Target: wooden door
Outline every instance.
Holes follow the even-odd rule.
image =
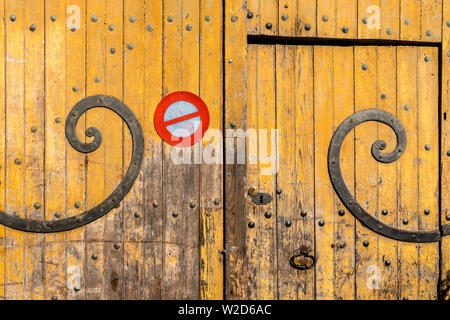
[[[328,149],[335,129],[350,115],[365,109],[384,110],[396,117],[404,125],[408,145],[399,160],[388,164],[377,162],[371,154],[371,146],[376,140],[383,139],[387,146],[385,152],[391,152],[396,146],[396,136],[390,128],[381,123],[369,122],[357,126],[344,140],[339,161],[346,184],[355,198],[368,213],[390,226],[404,230],[419,231],[439,231],[439,100],[439,56],[437,47],[391,46],[264,45],[249,44],[247,55],[248,71],[247,106],[240,119],[245,129],[270,130],[257,138],[259,156],[258,163],[229,167],[241,171],[242,178],[234,177],[242,199],[236,191],[227,199],[232,203],[227,212],[228,243],[230,250],[227,268],[227,297],[254,299],[436,299],[438,295],[439,261],[439,243],[411,243],[396,241],[373,232],[356,220],[339,199],[331,183],[328,168]],[[299,271],[290,266],[290,257],[300,253],[315,257],[315,267]],[[272,195],[273,201],[263,205],[254,204],[248,190]],[[279,151],[275,175],[267,171],[267,156]],[[276,144],[270,144],[270,134],[275,135]]]

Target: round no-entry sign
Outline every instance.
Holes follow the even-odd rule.
[[[208,128],[210,119],[209,112],[205,103],[195,94],[185,91],[178,91],[170,94],[163,98],[156,108],[154,119],[154,124],[157,132],[163,140],[173,146],[184,147],[190,146],[196,143],[201,139]]]

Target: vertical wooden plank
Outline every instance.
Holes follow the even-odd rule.
[[[163,16],[163,1],[146,1],[145,21],[146,25],[145,46],[145,88],[144,129],[146,140],[146,155],[144,159],[143,170],[145,188],[144,186],[145,223],[144,228],[146,244],[144,250],[144,271],[147,277],[145,278],[146,288],[144,288],[144,299],[160,299],[161,297],[163,251],[162,250],[163,231],[162,196],[163,188],[162,171],[163,167],[162,160],[162,142],[155,130],[153,126],[153,117],[156,107],[162,97],[162,63],[163,57],[162,52],[163,40],[162,36]]]
[[[133,111],[138,119],[144,119],[144,32],[145,28],[144,21],[144,0],[124,1],[124,13],[123,17],[124,31],[124,71],[124,101]],[[142,172],[136,181],[132,189],[123,202],[124,236],[124,248],[119,250],[124,250],[124,297],[127,299],[142,299],[142,289],[140,282],[143,275],[143,247],[142,240],[144,240],[144,219],[135,218],[135,213],[144,216],[143,207],[143,177]],[[132,145],[129,130],[125,127],[124,134],[124,163],[128,166],[132,150]]]
[[[398,117],[405,127],[408,141],[407,148],[401,158],[397,161],[399,168],[398,222],[398,227],[407,230],[418,231],[418,166],[417,162],[418,142],[417,122],[418,108],[417,94],[418,58],[418,51],[417,47],[397,47],[397,75]],[[418,298],[418,290],[419,286],[418,273],[418,253],[417,244],[400,242],[398,250],[399,266],[399,298],[404,299],[414,299]],[[405,218],[408,222],[407,226],[404,224]]]
[[[66,46],[65,36],[66,28],[66,10],[65,1],[50,0],[45,2],[46,21],[45,26],[45,40],[49,45],[45,45],[45,101],[46,105],[45,122],[45,220],[54,219],[54,212],[63,212],[65,208],[62,199],[66,200],[66,175],[60,173],[60,169],[66,162],[66,142],[63,121],[65,117],[65,105],[66,99],[64,90],[66,82],[65,76],[66,64],[65,54]],[[44,267],[45,273],[45,299],[53,298],[62,299],[67,297],[66,274],[66,262],[60,257],[65,257],[66,233],[45,234],[45,250],[44,255],[45,263]],[[81,290],[81,284],[74,281],[70,287],[71,290]],[[49,21],[51,16],[57,17],[54,22]],[[74,32],[80,32],[79,28]]]
[[[26,27],[24,0],[5,3],[6,35],[6,115],[6,159],[5,163],[6,177],[6,212],[15,214],[24,217],[24,167],[25,163],[24,136],[25,128],[24,113],[25,109],[24,82],[24,31]],[[25,277],[24,272],[24,233],[7,227],[5,237],[7,238],[6,251],[6,282],[5,295],[7,299],[22,299],[24,295],[23,281]],[[15,18],[10,19],[13,14]]]
[[[441,213],[440,220],[442,225],[450,223],[450,117],[450,28],[450,0],[444,0],[443,5],[443,14],[444,20],[443,25],[442,50],[441,54],[442,58],[441,73],[442,71],[442,101],[440,118],[441,122],[441,156],[441,182],[440,189]],[[441,256],[441,275],[440,298],[450,300],[450,237],[443,237],[440,248]]]
[[[279,132],[279,160],[277,178],[277,188],[282,192],[277,197],[277,216],[279,216],[277,256],[278,256],[278,299],[296,299],[301,300],[314,299],[314,269],[300,271],[291,267],[289,261],[292,256],[298,253],[299,249],[307,248],[310,255],[314,256],[314,147],[313,70],[313,46],[276,46],[276,85],[277,103],[276,108],[277,128]],[[288,227],[283,223],[290,221],[292,226]],[[303,216],[302,212],[306,212],[306,216]]]
[[[332,213],[334,209],[334,191],[329,181],[327,162],[328,147],[333,133],[333,116],[322,116],[334,114],[332,111],[334,101],[333,96],[334,75],[333,60],[334,48],[327,46],[314,46],[314,114],[315,146],[314,150],[315,160],[315,255],[317,258],[315,272],[315,295],[316,299],[334,299],[334,250],[331,246],[334,241],[334,226]]]
[[[418,95],[418,125],[417,129],[418,143],[418,153],[417,157],[418,167],[418,230],[421,231],[439,230],[438,202],[439,188],[439,168],[437,164],[439,161],[439,136],[437,122],[438,124],[439,88],[438,80],[439,74],[438,67],[439,61],[437,48],[422,47],[418,49],[417,93]],[[438,295],[437,290],[437,285],[439,273],[439,243],[418,244],[418,249],[419,257],[418,261],[419,277],[419,287],[418,298],[428,300],[437,299]],[[425,210],[429,210],[429,214],[425,214]]]
[[[203,138],[203,146],[212,146],[222,157],[217,156],[218,162],[212,163],[206,163],[203,155],[203,165],[201,166],[200,189],[201,224],[200,291],[201,299],[223,299],[223,257],[222,252],[224,248],[223,221],[223,141],[222,137],[223,127],[222,67],[222,2],[215,0],[201,0],[200,14],[200,96],[208,107],[210,114],[210,129]],[[203,149],[206,155],[212,154]]]
[[[381,26],[380,33],[380,39],[399,39],[400,31],[399,23],[400,17],[400,0],[392,0],[390,1],[380,1],[381,21],[380,28]]]
[[[245,24],[242,25],[246,28],[246,32],[249,34],[259,34],[261,29],[260,18],[261,20],[261,11],[260,4],[261,0],[248,0],[246,3],[246,11],[241,8],[242,1],[236,0],[235,3],[236,7],[242,10],[242,16],[237,15],[230,12],[230,14],[226,21],[231,23],[235,23],[240,20],[235,20],[241,18],[245,20]],[[233,5],[235,4],[228,2]]]
[[[421,6],[422,0],[401,0],[400,14],[400,40],[416,40],[421,38]]]
[[[102,32],[106,35],[104,52],[105,58],[105,77],[104,82],[106,94],[122,100],[123,86],[123,0],[108,0],[105,4],[106,13],[105,22],[102,26]],[[107,299],[123,299],[123,250],[116,250],[113,244],[115,242],[122,242],[123,232],[123,212],[121,207],[113,210],[104,217],[104,235],[103,260],[97,259],[98,263],[102,263],[104,270],[103,283],[104,297]],[[104,151],[105,165],[104,169],[105,183],[104,198],[110,194],[121,180],[124,167],[129,165],[123,163],[122,147],[129,148],[129,145],[123,146],[122,141],[124,131],[123,122],[118,116],[107,110],[104,115],[106,125],[104,129]],[[129,129],[125,127],[125,132]],[[144,29],[140,32],[145,32]]]
[[[382,16],[380,5],[381,0],[358,0],[358,39],[378,39],[380,35],[381,25],[381,14]]]
[[[1,110],[0,115],[0,132],[5,134],[6,116],[6,104],[5,85],[6,87],[5,78],[5,69],[6,65],[5,52],[5,43],[7,19],[4,18],[2,23],[0,23],[0,56],[3,60],[3,63],[0,63],[0,79],[4,79],[0,83],[0,106]],[[0,224],[0,301],[5,299],[6,268],[6,227]],[[6,137],[0,139],[0,183],[0,210],[5,211],[5,195],[6,175],[5,171],[6,153]],[[5,17],[5,6],[3,0],[0,3],[0,16]]]
[[[321,0],[317,0],[317,37],[335,37],[336,33],[336,1]]]
[[[357,38],[357,30],[358,26],[357,17],[357,0],[348,0],[344,1],[336,1],[336,25],[335,36],[338,38]]]
[[[105,53],[106,37],[105,22],[105,0],[98,1],[87,1],[86,8],[86,96],[91,96],[97,94],[103,94],[105,91]],[[104,270],[102,261],[103,256],[101,253],[104,248],[104,221],[104,217],[87,225],[85,229],[86,235],[86,272],[86,299],[99,299],[103,298],[103,274]],[[87,154],[86,163],[86,208],[91,208],[105,199],[105,189],[106,185],[105,168],[105,154],[106,146],[103,144],[94,152]],[[107,126],[105,116],[107,111],[103,108],[95,108],[86,112],[86,128],[96,127],[102,134]],[[102,259],[98,262],[90,258],[94,253]],[[111,139],[106,134],[104,140]]]
[[[65,89],[66,104],[65,113],[62,123],[65,119],[65,117],[76,103],[85,97],[86,91],[85,79],[86,75],[85,69],[86,55],[86,0],[77,0],[71,2],[67,9],[68,21],[64,21],[65,25],[66,44],[65,50],[66,66]],[[65,206],[60,202],[58,212],[62,213],[62,218],[77,215],[85,211],[86,155],[79,152],[66,143],[67,152],[66,157],[66,201]],[[85,227],[81,227],[67,232],[66,257],[66,276],[70,284],[67,293],[67,299],[83,299],[85,296],[84,275],[85,267]],[[81,140],[85,135],[86,121],[85,113],[79,120],[77,128],[77,133]],[[65,16],[55,16],[53,10],[47,13],[46,23],[52,24],[59,20],[64,20]],[[70,18],[74,13],[79,14],[80,24],[75,31],[71,30],[70,26],[77,21]],[[80,280],[74,274],[74,270],[80,270]],[[52,219],[58,219],[55,215],[56,212],[52,212]],[[70,281],[71,280],[78,282],[79,288],[75,289],[76,283]],[[52,18],[53,14],[56,19],[54,22]],[[80,204],[79,208],[75,205],[76,203]]]
[[[28,24],[25,30],[25,117],[25,126],[24,130],[25,142],[24,175],[25,207],[25,217],[30,220],[42,220],[44,216],[44,178],[43,174],[44,148],[44,69],[43,65],[44,59],[44,1],[33,1],[25,0],[25,20]],[[25,233],[25,240],[26,244],[25,251],[25,278],[24,299],[42,299],[44,295],[43,278],[43,268],[42,257],[44,236],[40,234]]]
[[[260,14],[259,20],[260,26],[260,34],[269,35],[278,35],[278,1],[268,1],[260,0],[259,8]]]
[[[377,101],[378,109],[386,111],[397,116],[397,60],[390,57],[396,57],[397,51],[396,47],[378,47],[378,84]],[[378,163],[378,219],[386,224],[396,228],[398,215],[397,208],[398,182],[397,180],[398,166],[397,161],[389,164]],[[398,299],[398,263],[397,254],[398,242],[383,236],[379,236],[378,241],[379,249],[378,266],[380,270],[380,282],[379,299],[386,300],[393,300]],[[385,141],[387,148],[385,152],[390,152],[396,145],[397,141],[394,132],[388,127],[378,123],[378,139]]]
[[[333,260],[335,265],[334,270],[334,298],[347,300],[355,298],[355,218],[349,214],[335,193],[332,201],[334,206],[329,218],[334,223],[333,227],[334,238],[332,244],[327,244],[331,247],[334,243],[334,253]],[[335,47],[333,50],[333,75],[333,131],[350,115],[354,113],[354,72],[353,57],[354,51],[353,47]],[[354,190],[353,182],[355,169],[354,158],[355,147],[354,146],[354,133],[351,133],[343,143],[339,161],[342,169],[342,173],[348,183],[349,190]],[[339,210],[344,210],[344,215],[339,214]]]
[[[226,199],[225,203],[226,235],[226,272],[225,276],[226,282],[225,294],[227,299],[247,299],[246,283],[245,250],[244,250],[247,228],[247,212],[246,205],[247,201],[245,194],[248,188],[246,180],[247,174],[247,165],[237,163],[235,152],[235,146],[234,128],[240,128],[247,131],[247,66],[246,33],[244,19],[246,12],[242,7],[240,0],[225,1],[225,62],[225,122],[226,126],[225,133],[225,156],[226,160],[225,171],[225,193]],[[238,17],[238,23],[233,23],[229,20],[234,15]]]
[[[443,17],[442,12],[443,4],[442,0],[421,0],[421,24],[420,28],[421,32],[420,36],[420,40],[429,41],[440,42],[442,38],[442,27]]]
[[[193,163],[177,165],[172,161],[172,147],[164,143],[163,151],[164,163],[164,238],[163,287],[162,297],[168,299],[199,298],[199,233],[199,165]],[[164,6],[164,59],[163,90],[164,95],[179,90],[189,91],[198,94],[199,86],[199,24],[198,3],[165,1]],[[192,155],[192,151],[197,152],[193,147],[182,149]],[[183,194],[178,193],[179,189],[184,190]],[[187,25],[191,25],[192,30],[188,30]]]
[[[279,0],[278,17],[278,26],[279,30],[278,34],[281,36],[294,36],[301,32],[302,24],[298,17],[299,12],[297,8],[298,2],[295,0],[287,0],[280,2]]]
[[[298,26],[296,35],[303,36],[309,36],[313,37],[317,35],[317,16],[316,12],[317,6],[317,0],[311,0],[309,1],[299,1],[297,2]]]
[[[356,184],[355,196],[362,207],[370,214],[378,218],[378,203],[377,199],[378,195],[378,178],[377,163],[373,158],[370,149],[377,136],[377,125],[372,122],[359,125],[355,130],[355,186]],[[356,278],[356,298],[361,300],[376,299],[380,288],[380,270],[378,264],[378,236],[356,221],[356,262],[355,266]],[[372,108],[377,108],[377,87],[378,67],[377,60],[378,54],[377,47],[355,47],[354,63],[355,73],[355,112]],[[364,245],[367,240],[368,246]]]

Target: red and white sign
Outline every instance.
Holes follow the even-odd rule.
[[[173,146],[184,147],[190,146],[201,140],[209,125],[210,120],[207,105],[196,95],[186,91],[178,91],[169,94],[161,100],[156,109],[154,116],[154,124],[157,132],[163,140]]]

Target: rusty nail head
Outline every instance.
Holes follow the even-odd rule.
[[[265,26],[267,30],[268,28],[269,30],[272,29],[272,23],[268,22],[268,24],[267,22]]]
[[[93,260],[97,260],[98,259],[98,255],[94,253],[94,255],[93,253],[91,257]]]
[[[120,249],[121,245],[119,243],[115,243],[114,246],[115,249]]]
[[[272,216],[271,212],[267,211],[267,213],[266,211],[264,215],[265,217],[265,218],[269,219],[269,218],[273,217]]]
[[[286,220],[285,222],[285,226],[288,227],[289,227],[293,224],[292,223],[290,220]]]
[[[215,199],[214,202],[215,205],[219,205],[220,201],[221,200]]]
[[[179,215],[179,213],[177,212],[173,212],[172,215],[174,218],[178,217]]]
[[[345,211],[342,209],[341,208],[338,212],[339,216],[344,216],[345,215]]]
[[[254,18],[253,17],[253,13],[249,11],[247,14],[247,18],[250,19]]]
[[[318,225],[322,227],[323,225],[324,227],[325,223],[323,220],[319,220]]]
[[[248,227],[250,228],[254,228],[255,224],[255,223],[251,221],[251,222],[248,223]]]
[[[300,213],[301,217],[306,217],[307,215],[307,211],[303,210],[302,209]]]
[[[157,201],[153,201],[153,207],[155,208],[159,207],[159,203]]]
[[[368,247],[369,245],[369,243],[366,239],[363,243],[364,248],[365,247]]]
[[[137,212],[135,212],[134,215],[135,218],[140,218],[140,214]]]
[[[311,29],[311,25],[309,24],[305,24],[305,30],[308,31]]]

